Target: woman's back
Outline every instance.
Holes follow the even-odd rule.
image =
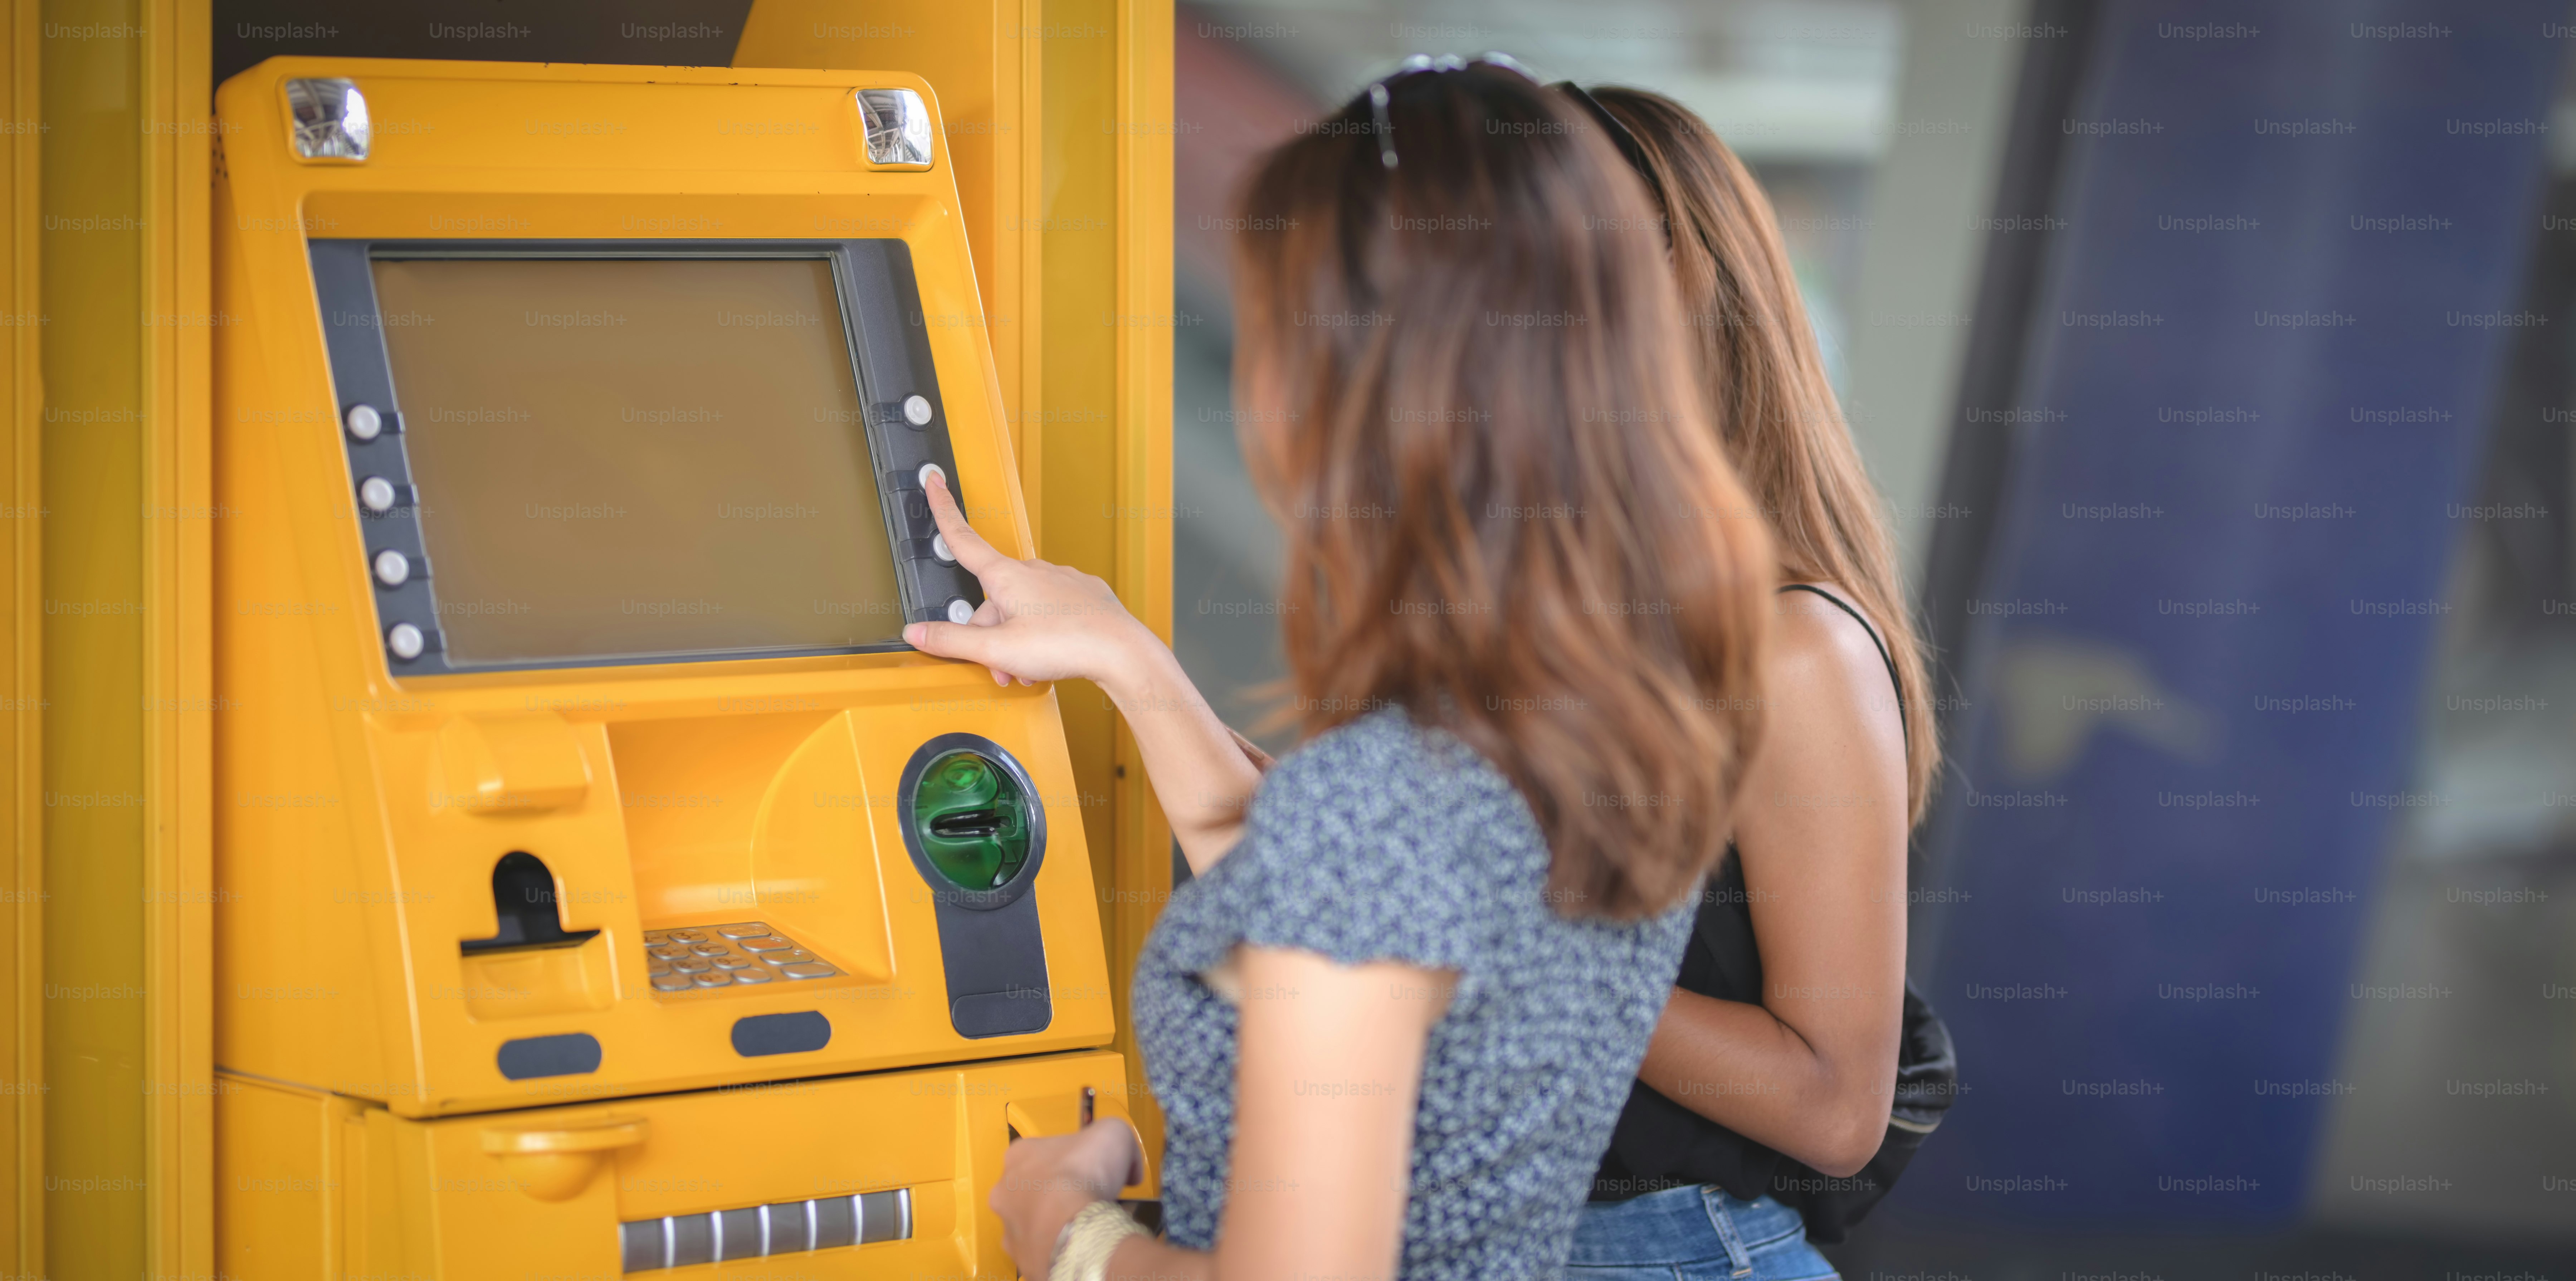
[[[1212,1247],[1226,1198],[1235,1101],[1238,1006],[1196,976],[1216,968],[1238,944],[1303,949],[1344,963],[1386,958],[1456,974],[1455,986],[1418,994],[1449,1005],[1431,1033],[1419,1088],[1400,1276],[1482,1278],[1547,1275],[1562,1263],[1567,1236],[1670,987],[1696,900],[1630,923],[1569,917],[1549,901],[1549,847],[1520,794],[1498,770],[1452,736],[1388,709],[1332,729],[1281,761],[1257,793],[1243,842],[1205,875],[1174,895],[1141,959],[1133,993],[1139,1039],[1167,1124],[1164,1182],[1167,1229],[1174,1244]],[[1408,1087],[1406,1082],[1319,1080],[1296,1085],[1314,1103]],[[1296,994],[1241,992],[1245,1002]]]

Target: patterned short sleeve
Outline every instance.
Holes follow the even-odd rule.
[[[1462,789],[1482,789],[1497,781],[1491,771],[1474,769],[1470,751],[1448,739],[1445,752],[1429,753],[1406,721],[1382,715],[1347,725],[1277,764],[1256,796],[1244,841],[1227,858],[1246,862],[1232,870],[1242,940],[1252,945],[1310,951],[1347,965],[1380,960],[1469,973],[1494,944],[1491,906],[1496,868],[1463,868],[1462,860],[1478,856],[1457,818],[1479,807],[1463,804]]]
[[[1547,904],[1548,843],[1508,778],[1452,735],[1389,709],[1360,717],[1310,740],[1275,765],[1256,796],[1242,841],[1206,873],[1173,894],[1138,960],[1133,1006],[1138,1045],[1166,1122],[1163,1185],[1167,1239],[1201,1251],[1215,1247],[1231,1181],[1241,1011],[1206,981],[1206,972],[1240,944],[1308,951],[1342,963],[1393,962],[1455,973],[1454,992],[1424,1048],[1399,1275],[1407,1281],[1482,1281],[1559,1276],[1586,1196],[1676,973],[1691,914],[1686,905],[1648,921],[1569,920]]]

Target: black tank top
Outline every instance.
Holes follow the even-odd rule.
[[[1775,1173],[1787,1157],[1692,1111],[1638,1080],[1621,1114],[1590,1195],[1591,1201],[1619,1201],[1675,1187],[1716,1184],[1733,1196],[1749,1202],[1770,1194]],[[1737,852],[1732,843],[1706,883],[1676,985],[1684,990],[1722,1000],[1760,1005],[1763,988],[1762,964],[1754,936],[1746,884]],[[1842,609],[1862,625],[1886,661],[1891,682],[1900,684],[1891,656],[1868,619],[1832,593],[1804,584],[1791,584],[1779,590],[1811,592]],[[1905,719],[1900,693],[1900,724]]]

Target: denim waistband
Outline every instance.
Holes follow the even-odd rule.
[[[1751,1251],[1803,1233],[1804,1223],[1797,1211],[1769,1197],[1747,1203],[1712,1185],[1674,1188],[1619,1202],[1590,1204],[1581,1216],[1567,1263],[1571,1266],[1644,1266],[1725,1260],[1731,1273],[1748,1276],[1752,1269]]]

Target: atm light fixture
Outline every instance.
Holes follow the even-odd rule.
[[[855,91],[856,104],[861,117],[869,163],[880,165],[929,166],[933,157],[933,137],[929,111],[918,92],[903,88],[868,88]]]
[[[364,161],[369,153],[371,127],[366,99],[354,82],[344,78],[297,78],[285,82],[293,145],[301,158]]]

